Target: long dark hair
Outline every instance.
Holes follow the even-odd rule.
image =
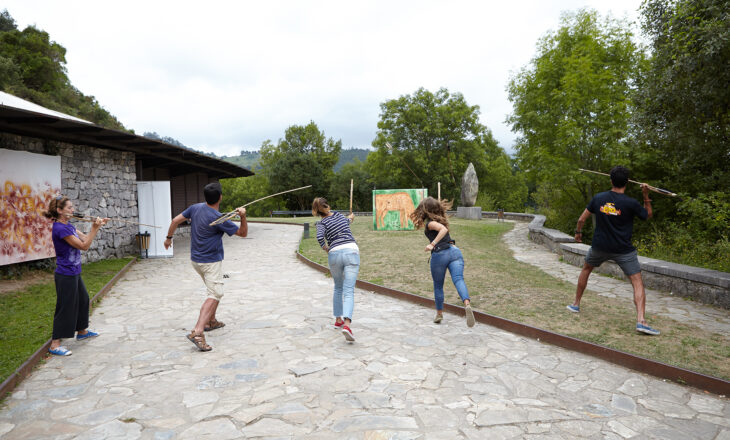
[[[59,210],[62,210],[70,199],[64,196],[59,196],[53,199],[52,199],[50,203],[47,211],[43,212],[43,215],[49,219],[58,220],[59,216]]]
[[[424,225],[426,220],[435,221],[447,227],[449,226],[448,217],[446,213],[452,207],[453,203],[447,200],[438,200],[429,196],[421,201],[416,209],[410,214],[410,218],[414,224],[415,228],[419,229]]]

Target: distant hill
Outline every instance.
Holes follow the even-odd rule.
[[[258,165],[258,162],[260,155],[258,151],[241,151],[240,156],[222,157],[221,159],[252,170],[260,169]],[[370,150],[362,148],[355,148],[351,149],[344,149],[341,151],[339,160],[334,168],[335,172],[339,171],[344,164],[354,161],[356,157],[361,161],[365,161]]]
[[[350,149],[344,149],[341,151],[339,160],[333,169],[337,172],[341,169],[344,164],[354,161],[357,157],[360,161],[364,162],[371,150],[362,148],[354,148]]]
[[[221,159],[235,164],[254,171],[261,168],[257,166],[261,154],[257,151],[241,151],[241,154],[238,156],[223,156]]]

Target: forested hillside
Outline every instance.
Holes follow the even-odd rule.
[[[248,151],[242,150],[239,156],[225,156],[221,158],[227,161],[252,170],[261,169],[259,164],[260,154],[258,151]],[[343,149],[340,153],[339,159],[334,167],[334,171],[337,172],[346,164],[354,161],[358,158],[361,162],[365,162],[368,154],[371,150],[360,148],[353,148],[351,149]]]
[[[67,75],[65,54],[67,49],[51,39],[48,33],[33,26],[29,26],[22,30],[18,29],[14,19],[5,9],[0,15],[0,89],[13,95],[56,111],[87,120],[108,128],[125,130],[123,124],[113,115],[101,106],[94,97],[85,95],[72,85]]]

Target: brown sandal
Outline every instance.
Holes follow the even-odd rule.
[[[208,322],[210,323],[204,327],[204,331],[208,331],[215,330],[221,328],[225,326],[225,323],[222,322],[215,319],[214,319]]]
[[[187,339],[195,345],[201,351],[208,351],[213,350],[211,346],[207,344],[205,338],[203,334],[197,335],[192,331],[188,336],[187,334]]]

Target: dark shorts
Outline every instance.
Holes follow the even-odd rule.
[[[606,252],[592,248],[591,246],[585,258],[585,263],[596,268],[604,262],[608,260],[614,261],[622,270],[625,275],[628,276],[641,272],[641,267],[638,258],[638,252],[635,250],[629,253],[621,254]]]

